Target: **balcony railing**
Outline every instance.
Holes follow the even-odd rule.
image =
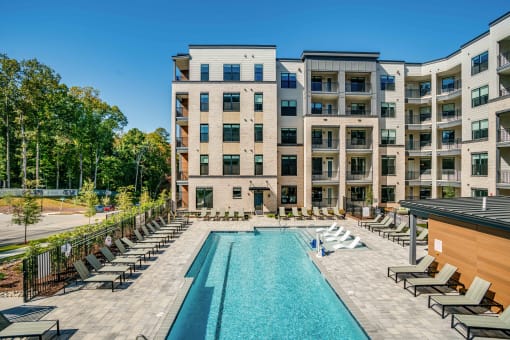
[[[345,91],[347,92],[354,93],[369,93],[371,90],[371,83],[346,82],[345,87],[346,87]]]
[[[441,122],[447,122],[452,121],[459,120],[462,118],[462,114],[461,109],[454,109],[456,110],[448,111],[443,111],[442,110],[440,120],[441,118]]]
[[[338,115],[338,109],[336,108],[330,108],[324,107],[322,108],[312,108],[311,110],[311,114],[314,115]]]
[[[312,198],[312,206],[321,208],[324,207],[337,207],[338,202],[338,198],[336,197],[327,197],[325,198],[318,199],[316,198]]]
[[[339,140],[335,139],[327,140],[329,139],[324,139],[312,138],[312,149],[330,149],[335,150],[333,149],[338,149],[339,144]]]
[[[499,63],[499,67],[503,67],[509,64],[510,64],[510,51],[506,51],[508,52],[503,52],[499,54],[499,58],[498,59]]]
[[[330,181],[338,180],[339,172],[336,170],[332,171],[312,172],[312,180],[332,180]]]
[[[498,178],[497,183],[501,183],[510,184],[510,170],[501,170],[499,171],[498,172]]]
[[[175,109],[176,113],[176,117],[184,117],[184,108],[182,107],[176,107]]]
[[[345,112],[346,115],[366,116],[371,116],[371,110],[367,108],[365,109],[355,109],[347,108]]]
[[[438,180],[453,181],[460,181],[461,179],[461,173],[459,170],[453,169],[440,169],[440,171],[438,175]]]
[[[501,86],[499,95],[500,97],[510,95],[510,89],[508,88],[502,87]]]
[[[451,150],[460,149],[461,147],[462,142],[461,138],[458,138],[454,140],[442,141],[439,146],[439,149],[444,150]]]
[[[406,174],[406,180],[426,180],[430,181],[431,179],[431,169],[424,169],[426,170],[418,171],[407,171]]]
[[[418,200],[419,198],[419,196],[415,195],[406,195],[406,200]]]
[[[186,137],[176,137],[175,139],[176,147],[180,147],[183,148],[188,147],[188,138]]]
[[[186,172],[181,171],[177,172],[177,180],[180,181],[187,181],[188,179],[188,173]]]
[[[408,141],[410,140],[406,141],[406,150],[419,151],[426,150],[430,150],[431,148],[431,142],[429,141]]]
[[[346,178],[346,180],[351,181],[363,181],[372,180],[372,172],[370,171],[363,171],[365,172],[359,171],[361,172],[355,171],[347,171]]]
[[[431,94],[430,90],[411,89],[406,89],[405,92],[405,97],[408,98],[420,98],[425,96],[429,96]]]
[[[498,142],[510,142],[510,129],[506,128],[500,128],[500,130],[498,132]]]
[[[311,85],[312,89],[312,92],[326,92],[324,93],[338,92],[338,83],[336,82],[316,82],[312,81]]]
[[[448,86],[438,88],[438,95],[443,95],[451,93],[461,89],[461,81],[460,79],[456,79],[452,84],[448,84]]]
[[[432,116],[431,112],[423,112],[425,113],[413,114],[406,114],[405,119],[405,123],[408,124],[414,124],[431,123],[431,120]]]
[[[372,147],[372,140],[368,138],[363,139],[357,138],[351,138],[346,140],[346,149],[371,149]]]

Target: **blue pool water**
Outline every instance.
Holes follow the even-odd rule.
[[[251,233],[211,233],[194,262],[187,275],[195,280],[171,329],[167,339],[368,339],[365,333],[322,276],[306,253],[306,243],[297,231],[268,230]]]

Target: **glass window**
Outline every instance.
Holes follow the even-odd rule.
[[[442,133],[442,144],[453,144],[455,141],[455,131],[453,130],[443,130]]]
[[[240,64],[224,64],[223,67],[223,80],[226,81],[239,81],[240,79]]]
[[[442,107],[442,117],[445,118],[451,117],[455,116],[455,104],[453,103],[449,103],[447,104],[443,104]]]
[[[200,155],[200,175],[202,176],[209,175],[209,160],[208,155]]]
[[[201,124],[200,127],[200,142],[203,143],[207,143],[209,138],[209,135],[208,124]]]
[[[240,125],[238,124],[223,124],[223,141],[226,142],[239,142],[240,140]]]
[[[455,170],[455,159],[453,158],[443,158],[442,161],[442,170]]]
[[[209,110],[209,94],[207,93],[201,93],[200,96],[200,111],[203,112],[208,112]]]
[[[455,79],[456,78],[452,77],[441,78],[441,88],[442,92],[450,92],[454,90],[455,88]]]
[[[318,102],[312,102],[311,105],[311,113],[314,114],[322,114],[322,110],[323,108],[322,103]]]
[[[263,155],[255,155],[254,158],[255,171],[255,175],[263,175]]]
[[[431,187],[420,187],[419,196],[420,199],[430,199],[431,197]]]
[[[312,76],[311,83],[312,91],[322,91],[322,77],[318,76]]]
[[[381,75],[381,90],[392,91],[396,90],[395,89],[395,78],[394,76],[386,75]]]
[[[296,88],[296,74],[294,73],[281,73],[281,88]]]
[[[312,157],[312,175],[322,175],[322,158],[320,157]]]
[[[282,155],[281,158],[281,175],[284,176],[297,176],[297,156],[293,155]]]
[[[420,96],[425,96],[430,95],[431,91],[431,83],[429,82],[423,82],[419,84],[420,92]]]
[[[381,157],[382,163],[382,174],[383,176],[396,175],[396,156],[383,156]]]
[[[432,137],[431,133],[420,133],[420,148],[427,147],[427,146],[431,146],[431,143]]]
[[[323,143],[322,138],[322,130],[320,129],[312,129],[312,146],[316,146],[320,147]]]
[[[196,207],[197,209],[208,208],[213,208],[213,188],[207,187],[197,187],[196,190]]]
[[[472,161],[472,176],[487,176],[488,174],[488,153],[477,153],[471,155]]]
[[[382,203],[395,202],[395,186],[383,186],[385,185],[381,186],[381,201]]]
[[[254,96],[254,111],[257,112],[262,112],[263,110],[263,93],[255,93]]]
[[[482,139],[488,138],[488,119],[486,119],[482,120],[476,121],[472,123],[472,138],[473,140]]]
[[[238,155],[224,155],[223,158],[223,175],[239,175],[240,173],[240,156]]]
[[[488,189],[484,189],[475,188],[471,189],[471,191],[472,197],[487,197],[488,195]]]
[[[295,100],[282,100],[281,103],[281,115],[284,116],[296,116],[297,112],[297,101]]]
[[[233,187],[233,199],[241,199],[242,197],[242,188],[240,187]]]
[[[475,107],[486,104],[488,101],[488,85],[472,90],[472,107]]]
[[[257,142],[263,142],[263,124],[255,124],[254,127],[254,141]]]
[[[431,115],[431,107],[427,106],[428,107],[421,107],[419,108],[420,122],[430,121],[432,116]]]
[[[391,145],[396,144],[396,130],[392,129],[382,129],[381,132],[381,144],[384,145]]]
[[[485,52],[472,58],[471,73],[473,75],[479,73],[488,69],[488,51],[485,51]]]
[[[254,67],[254,81],[263,81],[263,64],[255,64]]]
[[[366,188],[364,187],[351,187],[350,194],[351,192],[351,201],[365,201],[366,192]]]
[[[240,93],[224,93],[223,96],[223,111],[228,112],[239,112],[240,110]]]
[[[395,116],[395,103],[383,102],[381,104],[381,117],[392,118],[396,117]]]
[[[312,202],[322,202],[322,187],[312,187]]]
[[[366,130],[352,130],[350,131],[351,139],[350,141],[352,146],[359,145],[366,145],[367,142],[366,137]]]
[[[209,64],[201,64],[201,76],[200,80],[203,81],[209,81]]]
[[[351,114],[354,115],[364,115],[366,114],[365,105],[364,103],[351,103]]]
[[[297,142],[297,129],[293,128],[282,128],[281,131],[281,144],[296,144]]]
[[[296,204],[297,202],[297,186],[281,186],[281,204]]]

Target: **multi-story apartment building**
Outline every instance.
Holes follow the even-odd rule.
[[[489,30],[463,45],[445,58],[423,63],[381,60],[376,52],[360,52],[304,51],[299,59],[276,59],[276,45],[190,45],[188,53],[174,56],[174,81],[172,86],[173,158],[173,194],[181,208],[194,210],[206,207],[267,211],[276,211],[277,207],[311,206],[350,208],[363,205],[392,206],[400,200],[457,196],[510,195],[510,12],[489,24]]]

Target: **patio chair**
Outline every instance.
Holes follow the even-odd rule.
[[[114,283],[118,278],[121,283],[121,275],[103,274],[92,275],[88,270],[84,263],[80,259],[73,263],[73,264],[78,273],[81,280],[85,283],[111,283],[112,291],[113,293],[114,289]]]
[[[318,228],[314,231],[321,233],[326,232],[324,233],[329,233],[333,231],[337,228],[337,223],[335,222],[328,228],[323,228],[325,227]]]
[[[358,226],[364,226],[364,224],[374,223],[378,223],[382,220],[383,216],[383,214],[378,214],[374,219],[364,220],[358,220]]]
[[[312,214],[316,219],[320,219],[322,216],[322,215],[318,207],[312,207]]]
[[[225,209],[221,208],[221,210],[220,208],[217,217],[216,215],[216,220],[219,221],[220,221],[220,220],[225,218]]]
[[[366,227],[371,231],[374,232],[379,229],[382,229],[390,227],[393,223],[393,222],[392,218],[388,218],[384,223],[378,224],[371,224]]]
[[[125,257],[117,257],[111,252],[109,248],[105,247],[101,247],[103,248],[100,248],[101,253],[105,256],[105,258],[109,263],[116,264],[128,265],[133,266],[133,270],[136,271],[136,263],[139,262],[140,269],[141,267],[141,257],[139,258]]]
[[[160,215],[159,220],[160,222],[162,227],[175,227],[179,229],[179,230],[181,229],[187,224],[186,221],[180,219],[176,220],[172,220],[168,222],[166,222]],[[154,223],[159,223],[155,220],[151,221]]]
[[[147,254],[150,258],[150,250],[145,249],[133,250],[127,250],[124,246],[120,239],[116,239],[114,242],[117,248],[121,254],[120,256],[123,257],[132,257],[139,258],[143,257],[144,261],[146,261],[146,258]]]
[[[417,236],[416,239],[416,243],[421,243],[421,244],[429,242],[428,241],[428,228],[424,228]],[[403,248],[404,247],[406,243],[410,243],[410,235],[408,236],[400,237],[397,242],[400,243],[402,243]]]
[[[388,233],[394,233],[392,232],[398,233],[403,232],[404,229],[407,228],[407,222],[402,222],[396,227],[392,227],[377,229],[379,236],[382,232],[383,239]]]
[[[326,242],[337,241],[342,242],[346,240],[350,235],[350,231],[346,231],[344,235],[343,236],[339,236],[343,233],[344,229],[344,228],[342,225],[338,231],[329,237],[328,236],[325,240]]]
[[[229,209],[228,214],[228,218],[229,220],[233,220],[236,219],[235,212],[233,209]]]
[[[334,207],[333,210],[333,215],[338,219],[345,219],[345,212],[343,213],[341,213],[338,207]]]
[[[308,211],[306,207],[301,207],[301,213],[303,218],[308,219],[312,219],[312,216],[308,214]]]
[[[451,327],[457,330],[456,326],[461,325],[467,330],[466,339],[471,339],[471,333],[472,329],[489,330],[498,330],[510,335],[510,305],[502,313],[497,316],[479,315],[470,315],[452,314]]]
[[[165,237],[168,242],[173,238],[175,231],[171,229],[167,230],[156,230],[151,224],[147,223],[146,225],[141,224],[143,225],[140,226],[145,235],[150,236],[158,236]]]
[[[123,266],[105,265],[101,263],[97,257],[92,254],[90,254],[86,256],[87,263],[88,261],[91,266],[92,266],[97,273],[111,273],[120,274],[121,276],[121,282],[126,280],[125,279],[125,273],[130,270],[130,276],[132,273],[132,267],[128,266]]]
[[[211,210],[210,210],[208,215],[207,220],[215,219],[216,217],[217,212],[215,208],[211,208]]]
[[[394,243],[396,239],[398,243],[398,241],[399,237],[405,237],[410,235],[410,233],[411,229],[409,228],[404,232],[399,233],[395,232],[391,233],[388,234],[388,238],[389,240],[391,236],[391,238]]]
[[[455,273],[457,271],[457,267],[446,263],[443,267],[435,277],[415,278],[406,278],[404,281],[404,289],[408,290],[408,287],[414,287],[414,296],[417,297],[417,287],[431,287],[446,286],[450,287],[452,286],[456,287],[460,284],[457,282],[452,282],[451,278]]]
[[[239,215],[238,215],[242,220],[246,220],[249,219],[249,215],[244,212],[244,208],[241,208],[239,211]]]
[[[136,237],[137,241],[137,243],[148,243],[155,244],[158,248],[162,246],[163,243],[165,243],[165,237],[157,236],[152,236],[152,235],[144,237],[137,229],[134,229],[133,231]]]
[[[50,320],[30,321],[10,322],[0,311],[0,338],[14,338],[37,337],[40,339],[42,339],[44,335],[54,327],[56,326],[57,335],[61,335],[60,334],[59,320]]]
[[[286,219],[287,217],[287,216],[285,212],[285,208],[283,207],[279,207],[278,218],[281,219]]]
[[[359,236],[356,236],[353,241],[348,244],[343,243],[339,243],[335,245],[333,245],[333,249],[337,250],[340,249],[353,249],[359,245],[361,243],[360,238]]]
[[[387,221],[391,219],[391,216],[387,215],[379,221],[381,222],[364,222],[363,221],[362,226],[368,229],[370,229],[370,226],[379,226],[383,225],[387,223]]]
[[[329,212],[328,208],[323,207],[321,211],[323,216],[327,218],[334,218],[334,215],[329,213]]]
[[[473,281],[471,285],[465,295],[429,295],[428,300],[428,307],[433,309],[435,312],[434,306],[440,305],[441,309],[441,313],[440,314],[442,318],[446,317],[445,311],[446,307],[458,307],[481,306],[485,306],[481,304],[491,284],[491,283],[476,276]]]
[[[303,217],[299,212],[297,207],[292,207],[292,212],[294,219],[302,219]]]
[[[160,225],[157,221],[153,220],[150,225],[156,230],[161,231],[171,231],[175,233],[176,233],[181,230],[181,226],[180,225],[168,224]]]
[[[202,208],[199,215],[198,214],[198,218],[200,218],[205,219],[207,215],[207,210],[204,208]]]
[[[434,257],[430,255],[425,255],[420,261],[417,265],[397,266],[387,267],[387,276],[391,278],[394,272],[395,276],[394,279],[397,283],[399,274],[412,274],[429,272],[429,268],[431,264],[435,261]]]
[[[158,249],[157,244],[153,243],[148,243],[144,242],[140,243],[136,243],[132,241],[126,237],[121,237],[121,241],[128,246],[130,250],[141,249],[147,249],[151,250],[152,254],[155,254],[156,250]]]

